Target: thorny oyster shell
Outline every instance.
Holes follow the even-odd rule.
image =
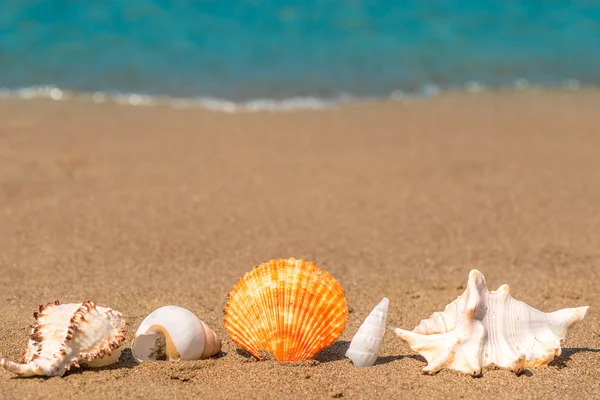
[[[389,326],[393,331],[426,359],[429,364],[422,370],[431,374],[445,368],[453,369],[477,376],[481,374],[482,368],[491,364],[510,369],[519,375],[525,368],[547,364],[561,353],[561,341],[566,337],[568,328],[585,317],[588,307],[569,308],[550,313],[545,313],[513,298],[510,294],[508,285],[501,285],[498,290],[489,292],[483,275],[477,270],[472,270],[469,275],[468,285],[464,293],[446,307],[443,312],[436,312],[429,319],[423,320],[412,332]]]
[[[189,310],[176,306],[163,306],[149,314],[142,322],[137,331],[131,347],[133,355],[137,361],[165,360],[172,361],[205,359],[211,357],[219,352],[221,348],[221,342],[215,332]]]
[[[314,263],[291,258],[286,260],[272,260],[256,267],[242,277],[230,292],[225,310],[224,325],[229,336],[236,344],[260,359],[260,350],[271,353],[278,361],[294,361],[310,359],[317,353],[330,345],[340,336],[346,325],[348,317],[348,310],[343,289],[331,274],[321,269]]]
[[[125,336],[125,327],[126,323],[119,312],[108,308],[96,306],[92,301],[88,300],[82,303],[62,304],[58,301],[39,307],[39,312],[34,312],[35,321],[27,348],[23,356],[22,364],[9,361],[4,358],[0,359],[0,365],[5,369],[21,377],[40,376],[61,376],[72,367],[78,367],[82,365],[90,367],[99,367],[109,365],[118,361]]]

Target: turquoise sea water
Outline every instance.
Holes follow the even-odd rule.
[[[191,1],[171,0],[47,0],[0,0],[0,88],[16,89],[36,85],[52,85],[75,92],[112,92],[189,97],[212,97],[238,101],[258,98],[283,99],[298,96],[333,98],[345,95],[356,97],[386,97],[393,93],[418,93],[424,90],[462,87],[472,81],[488,86],[510,86],[523,79],[538,85],[561,86],[567,81],[583,85],[600,85],[600,3],[596,1],[474,0],[455,1],[381,0],[296,1],[226,0]]]

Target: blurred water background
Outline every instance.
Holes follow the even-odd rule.
[[[405,0],[281,0],[277,1],[253,0],[85,0],[0,0],[0,86],[5,93],[24,93],[33,86],[40,85],[39,91],[59,96],[62,92],[96,93],[96,97],[120,93],[241,102],[262,98],[277,101],[296,97],[318,99],[385,98],[412,94],[430,94],[440,90],[460,88],[473,89],[531,84],[546,86],[595,86],[600,84],[600,3],[596,1],[489,0],[433,1]]]

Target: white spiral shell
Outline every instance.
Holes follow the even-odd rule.
[[[360,368],[364,367],[371,366],[375,363],[377,356],[382,344],[385,331],[385,327],[389,303],[387,298],[384,298],[371,312],[367,317],[353,338],[349,347],[345,355],[352,360],[355,366]]]
[[[180,361],[205,359],[217,354],[221,348],[221,342],[215,332],[211,329],[192,312],[184,308],[176,306],[164,306],[150,313],[142,322],[137,331],[131,347],[134,358],[140,362],[157,360]]]

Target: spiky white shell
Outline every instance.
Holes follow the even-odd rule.
[[[353,361],[354,365],[360,368],[370,366],[374,364],[377,358],[378,353],[382,345],[385,332],[385,327],[388,309],[388,299],[384,298],[371,312],[367,317],[354,336],[348,349],[345,355]]]
[[[561,353],[561,341],[566,337],[568,328],[585,317],[588,307],[569,308],[550,313],[545,313],[511,297],[508,285],[502,285],[498,290],[489,292],[483,275],[477,270],[471,270],[466,291],[446,307],[443,312],[436,312],[428,319],[424,320],[412,331],[390,327],[398,336],[407,342],[412,348],[426,358],[428,364],[422,371],[433,373],[445,368],[453,369],[474,375],[481,375],[482,368],[491,364],[511,369],[519,375],[525,368],[547,364]]]
[[[108,308],[97,306],[89,300],[82,303],[61,304],[57,301],[44,306],[40,306],[39,311],[33,314],[36,319],[26,351],[23,356],[22,364],[12,362],[5,359],[0,359],[0,365],[5,369],[21,377],[40,376],[61,376],[72,367],[83,365],[91,367],[99,367],[111,364],[118,361],[125,336],[125,327],[126,323],[119,312]]]
[[[164,359],[171,361],[205,359],[217,354],[221,348],[221,342],[215,332],[189,310],[176,306],[164,306],[150,313],[142,322],[137,331],[132,344],[132,353],[139,362]]]

